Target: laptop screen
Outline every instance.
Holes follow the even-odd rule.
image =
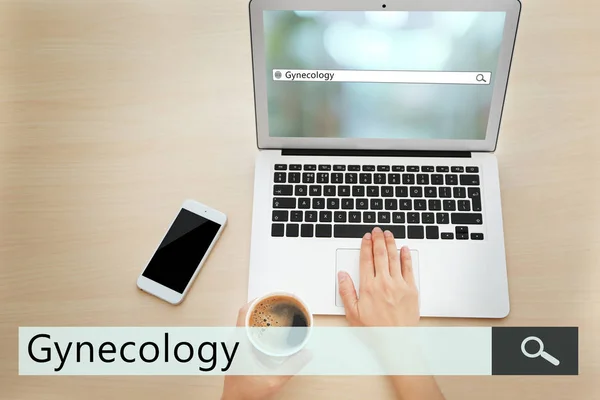
[[[505,12],[422,11],[414,12],[378,11],[294,11],[266,10],[263,15],[265,39],[269,135],[274,137],[418,139],[442,139],[485,140],[505,21]]]

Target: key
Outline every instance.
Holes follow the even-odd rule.
[[[428,209],[432,211],[437,211],[441,210],[441,201],[436,199],[432,199],[428,201]]]
[[[285,183],[286,181],[286,173],[284,172],[275,172],[274,175],[274,182],[279,183]]]
[[[456,209],[456,205],[455,200],[444,200],[443,203],[443,207],[444,211],[455,211]]]
[[[408,187],[404,186],[399,186],[395,188],[395,193],[396,197],[408,197]]]
[[[377,171],[381,171],[385,172],[390,171],[390,167],[386,165],[381,165],[377,166]]]
[[[375,166],[373,165],[363,165],[362,168],[363,171],[368,171],[372,172],[375,171]]]
[[[429,187],[425,187],[424,193],[425,197],[431,198],[432,196],[433,198],[437,197],[437,189],[436,187],[428,186]]]
[[[408,228],[408,238],[411,239],[423,239],[424,237],[424,227],[422,226],[413,226],[409,225]]]
[[[444,186],[439,188],[439,197],[442,198],[450,198],[451,196],[451,188],[449,187]]]
[[[399,202],[399,206],[400,210],[412,210],[412,200],[408,199],[409,200],[402,200]]]
[[[422,223],[425,224],[431,224],[435,223],[435,218],[434,213],[426,212],[428,213],[422,213],[421,215]]]
[[[474,225],[481,225],[483,222],[482,214],[478,213],[451,213],[451,223],[457,225],[457,224]]]
[[[418,199],[419,200],[414,200],[414,209],[417,210],[426,210],[427,208],[427,202],[426,200]]]
[[[302,224],[301,227],[300,232],[300,236],[303,237],[313,237],[313,231],[314,229],[312,224]]]
[[[334,225],[334,237],[341,238],[362,238],[366,233],[370,233],[377,226],[384,230],[389,230],[393,234],[396,239],[405,239],[405,227],[402,225],[370,225],[344,224]]]
[[[354,199],[350,198],[345,198],[347,199],[342,199],[341,204],[341,208],[344,209],[354,209]]]
[[[410,185],[415,183],[415,175],[413,174],[402,174],[402,183],[406,185]]]
[[[350,186],[346,185],[342,185],[338,186],[338,196],[343,196],[345,197],[350,196]]]
[[[315,181],[315,173],[311,172],[306,172],[302,173],[302,182],[305,183],[314,183]]]
[[[345,183],[348,184],[355,184],[357,183],[358,175],[355,173],[346,173],[345,176]]]
[[[386,184],[386,174],[381,173],[378,173],[374,174],[374,183],[382,185],[382,184]]]
[[[410,212],[408,213],[407,214],[407,223],[416,223],[416,224],[420,223],[420,218],[419,213],[414,212]]]
[[[464,234],[468,233],[468,227],[466,226],[457,226],[455,229],[456,233],[459,234]]]
[[[325,185],[323,188],[324,197],[325,196],[330,197],[336,195],[336,187],[333,185]]]
[[[331,169],[331,165],[319,165],[318,167],[319,171],[330,171]]]
[[[360,176],[360,183],[363,184],[371,184],[372,182],[372,174],[368,173],[361,173]]]
[[[320,211],[319,214],[319,221],[322,222],[332,222],[332,212],[330,211]]]
[[[484,237],[483,233],[471,233],[471,240],[483,240],[484,238]]]
[[[276,224],[272,224],[272,226],[271,235],[274,237],[283,237],[284,235],[285,225],[281,223],[274,223]]]
[[[290,216],[290,221],[295,222],[302,222],[303,218],[303,212],[301,211],[291,211]]]
[[[320,224],[316,225],[315,234],[316,237],[332,237],[332,225],[329,224],[325,225]]]
[[[480,185],[479,176],[480,175],[468,175],[464,174],[466,175],[460,175],[460,184],[464,186],[476,186]]]
[[[368,186],[367,189],[367,196],[370,197],[375,197],[379,196],[379,187],[377,186]]]
[[[273,208],[290,209],[295,209],[296,207],[296,198],[275,197],[274,199],[273,197]]]
[[[436,168],[436,172],[449,172],[449,167],[447,166],[437,166]]]
[[[344,171],[346,170],[346,166],[344,165],[334,165],[333,168],[334,171]]]
[[[379,210],[383,209],[383,203],[382,199],[371,199],[370,204],[370,208],[373,210]]]
[[[325,199],[323,198],[313,198],[313,204],[312,208],[315,209],[324,209],[325,205]]]
[[[394,223],[402,224],[405,223],[405,213],[403,212],[394,212],[392,215],[393,224]]]
[[[317,176],[317,183],[329,183],[329,174],[327,173],[318,173]]]
[[[409,191],[411,197],[422,197],[423,193],[422,192],[422,188],[417,186],[411,186]]]
[[[274,210],[272,213],[272,220],[275,222],[287,222],[288,220],[288,211],[286,210],[278,211],[280,210]]]
[[[393,173],[388,175],[388,183],[391,184],[395,185],[400,184],[400,174]]]
[[[427,174],[417,174],[417,183],[421,185],[428,185],[429,183],[429,175]]]
[[[403,166],[398,165],[394,165],[393,167],[392,165],[392,171],[399,172],[403,172],[405,171],[405,167]]]
[[[458,183],[458,178],[456,174],[447,174],[445,175],[446,185],[457,185]]]
[[[464,168],[461,166],[454,166],[452,167],[451,168],[451,172],[461,173],[464,172]]]
[[[335,198],[330,198],[332,199],[327,199],[327,209],[339,209],[339,199]]]
[[[349,212],[349,222],[360,223],[361,221],[361,214],[360,212],[352,211],[354,212]]]
[[[419,172],[419,166],[407,166],[407,169],[405,169],[409,172]]]
[[[479,172],[479,168],[475,166],[469,166],[466,168],[466,172],[469,173],[477,173]]]
[[[438,225],[445,224],[449,224],[449,214],[447,213],[436,213],[436,222]]]
[[[317,222],[317,211],[306,211],[305,214],[305,221],[308,222]]]
[[[458,211],[471,211],[470,202],[469,200],[459,200],[458,203]]]
[[[453,197],[456,198],[465,198],[466,196],[466,192],[464,187],[456,186],[457,187],[453,187]]]
[[[345,211],[336,211],[334,214],[334,221],[338,223],[342,223],[346,222],[347,215]]]
[[[335,184],[343,183],[343,177],[344,177],[343,173],[332,173],[331,176],[331,183],[337,183]]]
[[[385,202],[385,209],[388,210],[397,210],[398,206],[397,201],[396,199],[385,199],[384,204]]]
[[[452,233],[442,233],[441,235],[441,239],[447,240],[450,239],[454,239],[454,234]]]
[[[390,217],[391,217],[389,212],[378,212],[378,223],[390,223]]]
[[[300,183],[301,178],[301,174],[297,172],[290,172],[288,176],[288,179],[289,183]]]
[[[289,166],[289,170],[301,170],[302,168],[303,167],[299,164],[292,164],[290,165]]]
[[[363,212],[363,222],[368,223],[374,223],[375,221],[375,212]]]
[[[309,171],[316,171],[316,165],[312,164],[305,164],[304,166],[304,170]]]
[[[434,172],[434,167],[432,166],[422,166],[421,169],[422,172]]]
[[[368,209],[368,200],[366,199],[362,199],[362,198],[356,200],[356,209]]]
[[[381,187],[381,196],[384,197],[393,197],[394,193],[393,187],[389,186],[385,186]]]
[[[283,164],[275,164],[274,169],[277,170],[287,170],[287,165]]]
[[[299,235],[299,224],[287,224],[286,229],[286,237],[298,237]]]
[[[292,195],[293,191],[293,185],[274,185],[274,187],[273,194],[277,196],[285,196]]]
[[[310,208],[310,198],[299,198],[298,201],[298,208],[301,209],[306,209]]]
[[[303,196],[307,195],[307,191],[308,189],[306,185],[296,185],[295,188],[295,195],[298,196]]]
[[[439,239],[439,228],[436,226],[427,226],[426,229],[426,238],[429,239]]]
[[[311,185],[309,188],[309,194],[312,196],[321,196],[322,194],[322,190],[320,185]]]
[[[358,165],[349,165],[348,167],[348,171],[360,171],[360,166]]]
[[[456,239],[461,240],[467,240],[468,238],[468,234],[456,234]]]
[[[481,197],[480,190],[479,188],[468,188],[468,197],[471,198],[472,202],[472,207],[473,211],[482,211]]]
[[[355,197],[361,197],[365,196],[365,187],[363,186],[352,186],[352,196]]]
[[[431,177],[431,184],[436,185],[442,185],[444,182],[444,178],[442,174],[432,174]]]

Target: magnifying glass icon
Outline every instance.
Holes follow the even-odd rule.
[[[535,336],[529,336],[523,340],[521,346],[521,350],[524,355],[529,358],[536,358],[540,356],[555,366],[558,366],[560,363],[560,361],[551,355],[544,351],[544,345],[541,339]],[[534,341],[538,343],[539,347],[538,351],[534,353],[528,353],[525,347],[529,341]]]
[[[480,82],[484,82],[487,83],[483,74],[477,74],[476,77],[476,81]]]

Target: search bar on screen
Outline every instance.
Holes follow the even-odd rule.
[[[448,84],[471,85],[490,85],[491,72],[477,71],[466,72],[462,71],[405,71],[399,70],[395,71],[389,70],[309,70],[273,69],[273,80],[278,81],[309,82],[351,82],[374,83],[394,83],[417,84]]]

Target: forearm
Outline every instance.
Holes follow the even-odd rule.
[[[445,399],[435,380],[432,376],[390,376],[396,395],[399,400],[445,400]]]

